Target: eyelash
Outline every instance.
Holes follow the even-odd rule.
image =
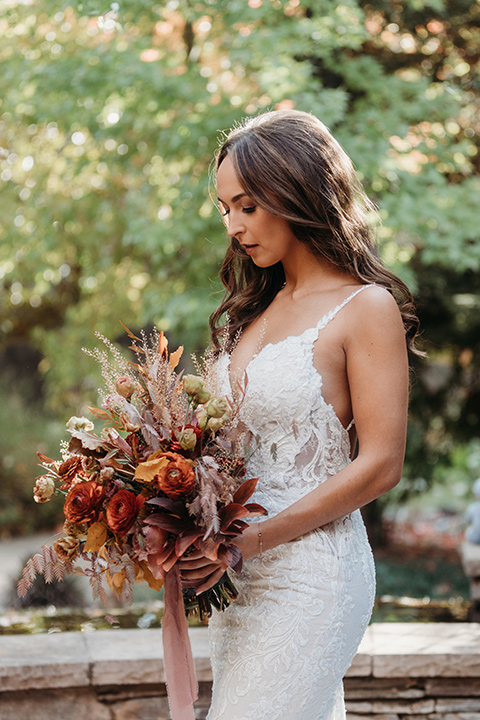
[[[256,206],[248,206],[250,207],[246,207],[242,208],[242,212],[247,214],[251,214],[252,213],[256,210]],[[223,215],[221,216],[225,217],[229,215],[230,210],[226,210],[220,214]]]

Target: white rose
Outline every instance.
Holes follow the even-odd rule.
[[[187,395],[192,396],[204,389],[204,382],[202,378],[191,374],[186,374],[183,379],[183,388],[187,394]]]
[[[88,418],[72,416],[65,425],[68,430],[90,432],[94,430],[94,425]]]
[[[54,493],[55,488],[55,484],[53,479],[47,476],[37,478],[33,493],[34,495],[34,499],[36,503],[43,503],[49,501],[52,497]]]
[[[209,401],[205,407],[206,411],[211,418],[221,418],[225,414],[228,409],[228,404],[225,398],[221,397],[212,397]]]

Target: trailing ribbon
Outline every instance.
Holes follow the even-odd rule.
[[[172,720],[195,720],[193,705],[198,696],[198,690],[192,653],[188,632],[188,622],[185,614],[180,575],[177,562],[165,575],[164,582],[164,602],[165,608],[162,623],[162,634],[164,653],[164,664],[168,697]]]

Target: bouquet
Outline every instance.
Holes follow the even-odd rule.
[[[133,583],[144,581],[157,590],[165,585],[165,611],[163,619],[165,666],[172,714],[176,718],[194,717],[190,710],[195,694],[193,666],[188,640],[186,614],[196,611],[202,619],[211,614],[212,606],[222,611],[236,596],[235,587],[227,574],[211,589],[197,596],[194,590],[182,590],[178,561],[194,549],[213,561],[218,559],[238,571],[243,561],[234,541],[247,526],[245,517],[266,514],[262,506],[248,502],[258,480],[246,477],[245,463],[255,448],[255,438],[238,415],[247,386],[240,387],[236,401],[213,395],[208,386],[208,362],[204,362],[205,375],[184,375],[176,370],[184,348],[170,354],[164,333],[155,330],[150,336],[137,337],[127,329],[135,360],[130,362],[106,339],[100,336],[108,350],[86,351],[100,361],[106,385],[101,408],[88,408],[105,426],[98,435],[90,419],[72,416],[66,425],[71,441],[63,444],[61,461],[38,454],[44,474],[35,481],[34,500],[42,504],[56,495],[64,495],[64,536],[44,548],[27,562],[18,586],[19,595],[26,594],[37,573],[43,573],[46,581],[59,580],[73,572],[88,575],[94,596],[106,603],[104,580],[119,597],[131,602]],[[190,693],[178,685],[180,664],[186,664],[184,676],[189,679]]]

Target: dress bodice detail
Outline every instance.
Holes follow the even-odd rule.
[[[268,343],[257,352],[247,366],[247,388],[242,410],[242,417],[261,441],[249,461],[247,469],[249,475],[260,478],[254,500],[266,506],[270,515],[278,513],[324,480],[340,471],[349,461],[351,448],[348,431],[341,423],[332,406],[326,402],[322,393],[323,381],[314,364],[314,346],[320,333],[355,296],[371,285],[365,285],[352,293],[337,306],[322,317],[317,324],[298,335],[291,335],[276,343]],[[218,391],[229,396],[232,392],[230,381],[230,357],[225,354],[219,358],[217,369],[219,384]]]

